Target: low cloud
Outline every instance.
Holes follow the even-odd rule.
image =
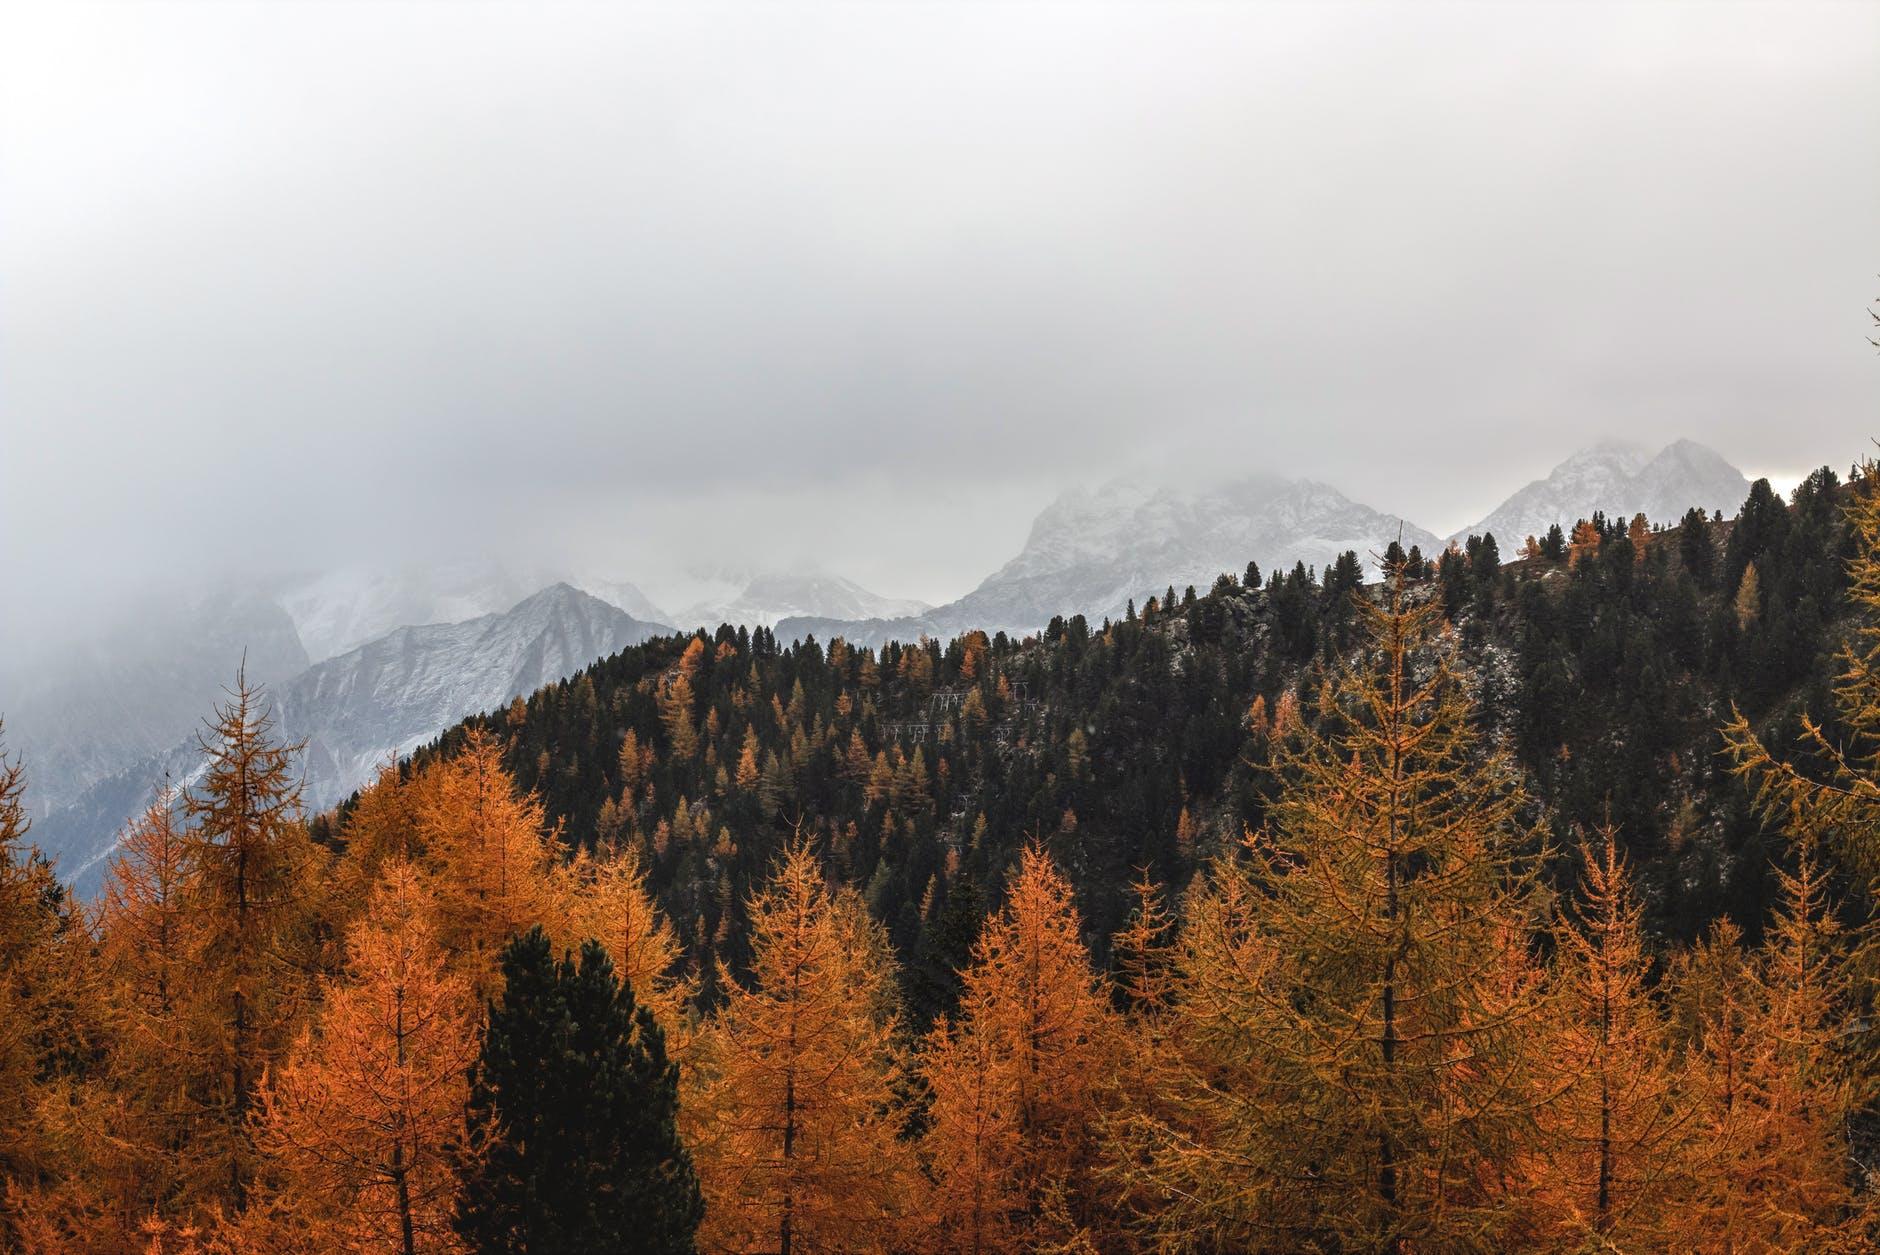
[[[11,579],[3,625],[12,639],[55,632],[93,596],[175,571],[242,575],[355,561],[363,554],[554,554],[625,577],[707,561],[772,566],[814,557],[887,593],[945,601],[1010,556],[1035,510],[1064,485],[1127,473],[1230,466],[1311,475],[1441,532],[1464,522],[1574,448],[1606,436],[1704,439],[1744,466],[1845,463],[1866,448],[1880,373],[1864,345],[1880,196],[1880,12],[1870,6],[1756,7],[804,6],[137,5],[14,7],[0,22],[0,516]]]

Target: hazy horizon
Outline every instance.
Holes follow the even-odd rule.
[[[11,8],[0,19],[0,274],[0,510],[13,586],[0,637],[55,638],[97,601],[183,571],[203,580],[470,557],[608,571],[655,596],[688,568],[820,566],[886,596],[949,601],[1017,552],[1033,516],[1063,489],[1127,474],[1232,469],[1308,477],[1442,534],[1464,525],[1577,449],[1607,437],[1656,446],[1687,435],[1778,481],[1862,455],[1880,398],[1865,309],[1880,291],[1870,231],[1880,212],[1880,9],[1852,5],[1688,10],[1629,6],[723,6],[81,5]]]

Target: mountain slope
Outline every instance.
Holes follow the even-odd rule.
[[[268,693],[281,736],[304,743],[305,801],[312,810],[331,806],[367,780],[390,756],[409,752],[458,720],[549,685],[600,658],[665,632],[566,584],[557,584],[504,611],[453,624],[406,627],[313,666]],[[192,780],[202,758],[192,737],[104,780],[35,827],[35,839],[60,860],[60,871],[84,893],[93,885],[119,825],[147,801],[152,787],[166,776],[185,786]]]
[[[1179,592],[1190,584],[1205,592],[1222,572],[1240,574],[1251,560],[1266,570],[1284,570],[1298,563],[1321,568],[1349,549],[1366,558],[1399,537],[1433,555],[1442,545],[1435,535],[1352,501],[1328,486],[1311,481],[1252,476],[1202,491],[1154,487],[1123,480],[1063,495],[1036,518],[1022,551],[962,599],[918,616],[843,623],[833,617],[786,619],[778,624],[779,636],[844,634],[852,643],[951,635],[974,628],[1020,634],[1038,631],[1055,615],[1121,618],[1130,599],[1140,604],[1172,586]]]
[[[317,808],[332,804],[361,784],[390,754],[407,752],[455,720],[558,680],[597,659],[665,631],[566,584],[556,584],[504,611],[453,624],[403,627],[365,645],[314,666],[278,691],[274,709],[285,734],[306,743],[307,805]]]
[[[1504,552],[1513,553],[1528,535],[1541,536],[1555,523],[1569,531],[1577,520],[1601,511],[1616,519],[1642,512],[1653,522],[1674,523],[1692,506],[1731,513],[1742,502],[1749,486],[1742,473],[1714,451],[1691,440],[1680,440],[1651,455],[1637,446],[1609,442],[1581,451],[1556,466],[1545,479],[1532,481],[1509,497],[1483,520],[1454,534],[1456,539],[1493,532]]]

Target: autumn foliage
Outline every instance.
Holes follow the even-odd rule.
[[[1126,911],[1091,921],[1089,814],[1058,804],[1025,849],[975,870],[993,801],[976,798],[900,904],[859,844],[907,852],[918,817],[946,816],[956,758],[875,736],[869,704],[885,683],[931,694],[936,650],[904,650],[891,667],[838,641],[829,651],[860,678],[836,725],[808,712],[803,686],[737,682],[731,722],[703,694],[712,667],[744,666],[738,649],[696,636],[642,692],[649,729],[604,744],[610,792],[593,831],[565,831],[511,768],[538,755],[487,721],[379,775],[338,813],[312,823],[298,804],[296,748],[274,734],[264,695],[239,680],[204,732],[205,773],[185,790],[164,789],[121,835],[100,900],[73,903],[29,846],[21,767],[0,758],[0,1246],[27,1252],[529,1251],[574,1234],[717,1252],[1857,1251],[1874,1249],[1876,1192],[1863,1164],[1875,1093],[1872,889],[1880,841],[1880,628],[1862,627],[1843,659],[1834,727],[1803,719],[1798,754],[1770,749],[1740,714],[1723,727],[1727,764],[1751,784],[1778,849],[1768,918],[1717,924],[1692,945],[1652,934],[1622,832],[1609,823],[1553,841],[1503,733],[1493,729],[1440,598],[1407,576],[1351,596],[1349,648],[1274,703],[1235,697],[1251,731],[1263,820],[1242,834],[1187,791],[1170,800],[1170,846],[1200,871],[1184,881],[1146,842]],[[1022,701],[983,634],[961,643],[959,723],[982,730]],[[822,752],[868,805],[868,831],[790,810],[804,762]],[[1880,503],[1856,493],[1855,605],[1880,616]],[[1628,537],[1576,528],[1574,570],[1626,551],[1664,562],[1667,536],[1636,519]],[[1085,778],[1114,765],[1101,735],[1071,728],[1056,763]],[[697,891],[677,918],[650,872],[678,862]],[[680,762],[706,787],[650,809]],[[764,876],[734,881],[730,869],[756,857]]]
[[[263,1088],[255,1125],[258,1148],[273,1163],[281,1225],[308,1239],[353,1248],[415,1252],[453,1249],[450,1234],[456,1191],[455,1170],[478,1150],[467,1137],[464,1117],[470,1067],[477,1051],[477,1010],[468,980],[448,971],[431,922],[431,903],[409,864],[387,863],[360,920],[350,929],[344,973],[327,982],[317,1018]]]
[[[852,892],[831,892],[808,846],[798,843],[786,850],[772,881],[749,902],[754,955],[748,980],[725,973],[726,1001],[698,1048],[700,1059],[687,1100],[694,1152],[706,1196],[705,1245],[729,1251],[889,1250],[897,1246],[913,1181],[911,1149],[902,1143],[895,1081],[899,1066],[896,997],[886,944]]]

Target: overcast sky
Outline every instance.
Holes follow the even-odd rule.
[[[268,3],[0,7],[0,530],[13,626],[53,626],[78,585],[114,587],[139,568],[262,570],[387,555],[533,552],[659,587],[687,562],[773,566],[813,558],[884,593],[944,601],[1015,553],[1033,514],[1064,486],[1135,472],[1267,470],[1322,478],[1364,502],[1447,532],[1596,437],[1701,438],[1754,474],[1853,461],[1880,430],[1880,362],[1864,341],[1880,273],[1880,6],[1330,6],[908,3],[623,6]]]

